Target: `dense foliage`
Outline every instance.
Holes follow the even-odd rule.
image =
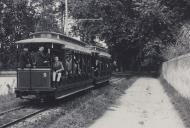
[[[119,66],[125,69],[142,70],[158,70],[161,65],[162,61],[166,60],[166,52],[162,52],[166,49],[165,48],[172,45],[176,43],[179,28],[183,25],[185,21],[189,20],[188,12],[190,11],[190,6],[188,0],[171,0],[167,1],[163,0],[151,0],[153,1],[145,0],[103,0],[105,1],[97,0],[89,0],[85,1],[80,1],[75,5],[73,7],[72,16],[78,19],[83,18],[97,18],[101,17],[103,20],[99,22],[86,21],[80,22],[77,25],[74,29],[77,29],[79,33],[84,35],[83,39],[84,38],[90,39],[91,43],[94,37],[94,35],[98,36],[102,39],[107,43],[112,54],[114,59],[117,60]]]
[[[17,61],[15,41],[23,39],[28,37],[31,32],[40,31],[54,31],[58,30],[58,26],[56,21],[56,17],[54,15],[55,10],[53,10],[53,6],[52,1],[36,0],[31,1],[25,0],[0,0],[0,68],[6,69],[7,68],[15,68],[16,62]]]
[[[26,4],[29,4],[25,1],[9,0],[0,0],[0,47],[0,65],[4,67],[5,68],[11,67],[11,68],[15,66],[16,59],[15,52],[15,46],[14,42],[17,40],[27,37],[31,31],[32,32],[34,29],[34,22],[35,20],[34,15],[34,11],[31,7]]]
[[[144,0],[69,0],[69,17],[75,19],[76,23],[72,28],[72,33],[77,36],[80,36],[82,40],[88,43],[94,44],[97,37],[106,42],[112,55],[113,59],[117,61],[118,65],[121,69],[144,70],[157,70],[162,62],[165,58],[165,52],[163,52],[165,48],[176,43],[178,33],[179,29],[190,17],[188,13],[190,10],[190,2],[187,0]],[[0,32],[1,56],[0,61],[4,63],[4,65],[11,65],[14,61],[6,57],[7,54],[9,58],[13,58],[9,52],[13,53],[10,47],[14,47],[14,41],[27,37],[30,32],[46,30],[49,31],[54,31],[63,32],[64,16],[64,0],[0,0]],[[92,20],[94,19],[100,19],[98,20]]]

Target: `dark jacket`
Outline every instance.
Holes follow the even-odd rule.
[[[24,51],[22,52],[21,53],[19,58],[20,66],[21,68],[25,68],[27,64],[31,64],[30,56],[29,52]]]
[[[46,59],[46,57],[44,53],[40,51],[38,51],[35,56],[36,64],[38,66],[44,66],[44,62]]]

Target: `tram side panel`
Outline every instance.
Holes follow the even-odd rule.
[[[17,72],[17,88],[15,89],[29,89],[30,87],[30,74],[29,70],[22,69],[18,69]]]
[[[46,88],[50,88],[51,86],[51,70],[49,69],[41,70],[43,69],[40,69],[36,70],[32,70],[31,73],[31,85],[32,89],[42,89],[42,90]]]
[[[99,84],[103,83],[108,82],[111,76],[109,73],[103,73],[107,71],[105,70],[108,70],[108,66],[106,69],[105,66],[105,62],[107,61],[108,63],[109,61],[109,59],[106,59],[106,61],[103,61],[102,62],[102,58],[99,56],[97,55],[99,54],[95,54],[93,58],[94,59],[93,63],[94,67],[93,65],[94,69],[93,76],[95,86],[97,86]]]
[[[44,69],[42,70],[38,69],[33,70],[31,69],[25,70],[27,69],[21,69],[17,71],[17,77],[18,81],[17,86],[15,90],[16,96],[19,97],[31,95],[40,96],[38,97],[49,95],[49,94],[54,92],[53,88],[51,88],[51,74],[50,76],[51,70],[49,69]]]
[[[91,88],[93,86],[92,83],[93,79],[92,78],[91,71],[91,64],[90,62],[91,56],[86,54],[78,53],[73,54],[73,53],[69,55],[71,55],[73,60],[72,61],[72,72],[70,74],[64,73],[63,72],[61,81],[60,85],[57,88],[57,90],[55,96],[56,98],[63,97],[64,97],[64,95],[72,94],[73,92],[77,92],[84,89]],[[68,71],[67,66],[65,66],[65,70],[66,72]],[[79,63],[76,63],[77,62]]]

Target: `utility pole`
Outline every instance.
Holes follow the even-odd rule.
[[[61,12],[61,32],[64,33],[64,25],[65,13],[64,15],[65,8],[65,6],[62,0],[61,3],[61,8],[60,6]]]
[[[68,35],[68,0],[65,0],[65,19],[64,30],[64,34],[67,35]]]
[[[69,21],[68,14],[68,0],[65,0],[65,11],[64,24],[64,34],[68,36],[68,30],[69,32],[68,28],[69,23],[68,19]],[[75,19],[79,21],[79,22],[86,21],[101,21],[104,19],[100,18],[96,19],[92,18],[91,19],[87,18],[89,19]]]

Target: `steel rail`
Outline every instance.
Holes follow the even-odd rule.
[[[126,79],[124,78],[119,78],[115,80],[110,82],[111,83],[115,83],[121,80]]]
[[[21,106],[19,107],[13,108],[9,110],[1,112],[0,111],[0,116],[4,115],[5,114],[16,110],[21,109],[27,106]]]
[[[49,109],[51,107],[45,107],[47,108],[43,108],[39,110],[29,114],[23,117],[19,118],[7,123],[0,126],[0,128],[5,128],[9,126],[13,125],[26,119],[38,114],[45,111]]]

